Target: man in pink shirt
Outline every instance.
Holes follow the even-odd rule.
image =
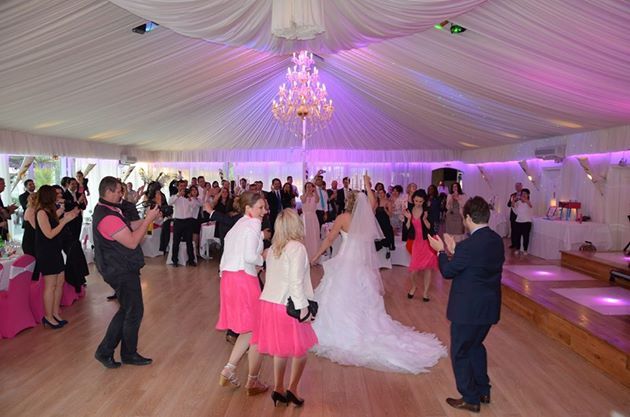
[[[147,211],[145,219],[131,222],[123,216],[120,205],[123,194],[121,182],[112,176],[103,177],[99,186],[100,199],[93,212],[93,228],[95,259],[96,266],[106,282],[114,289],[121,307],[112,319],[106,333],[95,354],[95,358],[107,368],[118,368],[122,364],[114,360],[114,350],[120,342],[122,363],[133,365],[148,365],[153,361],[137,353],[138,333],[143,314],[142,290],[140,283],[140,271],[144,264],[144,257],[140,244],[144,237],[149,226],[159,215],[159,207],[153,207]]]

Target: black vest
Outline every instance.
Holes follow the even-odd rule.
[[[94,254],[96,267],[103,277],[112,278],[120,274],[139,273],[140,269],[145,265],[143,252],[139,244],[135,249],[130,249],[114,240],[109,240],[102,236],[98,230],[98,226],[105,216],[112,215],[118,217],[126,224],[130,231],[132,231],[129,221],[117,210],[112,209],[117,206],[100,200],[100,203],[95,206],[93,213],[93,222]]]

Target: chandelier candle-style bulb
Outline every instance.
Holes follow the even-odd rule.
[[[314,65],[313,54],[306,51],[302,51],[297,54],[293,52],[291,60],[294,67],[289,66],[285,75],[287,82],[281,85],[275,98],[272,103],[272,113],[275,119],[286,126],[290,131],[303,139],[308,136],[325,127],[332,117],[334,110],[331,100],[327,99],[328,94],[325,85],[319,81],[319,71]]]

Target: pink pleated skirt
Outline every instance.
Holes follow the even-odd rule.
[[[259,305],[259,299],[261,292],[259,282],[256,276],[249,275],[244,270],[235,272],[231,271],[222,271],[220,282],[220,308],[219,319],[216,325],[216,329],[221,330],[225,330],[229,329],[239,334],[252,332],[257,320]]]
[[[260,300],[259,314],[256,326],[252,334],[252,338],[250,344],[258,346],[258,350],[262,353],[280,357],[300,357],[306,354],[311,347],[318,343],[318,339],[309,321],[301,323],[287,314],[285,305]]]
[[[421,236],[413,241],[411,255],[411,259],[408,268],[410,272],[428,269],[438,269],[438,262],[436,253],[430,246],[427,240],[423,240]]]

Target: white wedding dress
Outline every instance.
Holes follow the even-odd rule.
[[[319,343],[311,350],[316,354],[341,364],[365,367],[381,371],[390,371],[415,374],[427,371],[442,358],[447,356],[446,349],[434,334],[418,332],[392,319],[385,309],[382,283],[374,241],[381,233],[365,195],[361,193],[357,198],[349,233],[342,231],[342,243],[338,255],[323,263],[324,275],[319,285],[315,290],[315,299],[319,304],[319,311],[313,324]]]

